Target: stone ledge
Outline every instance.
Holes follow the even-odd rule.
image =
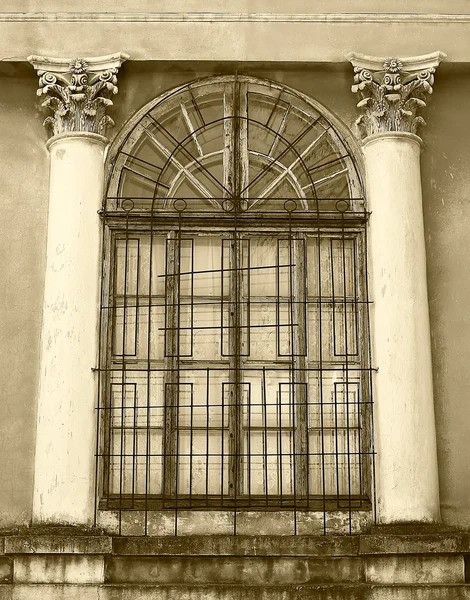
[[[210,556],[358,556],[359,536],[221,536],[208,536],[194,535],[196,536],[166,537],[113,537],[113,548],[114,554],[123,555],[150,555],[185,556],[191,555],[198,556],[202,555]]]
[[[402,555],[411,554],[445,554],[470,553],[470,533],[416,534],[384,534],[379,535],[375,534],[367,535],[367,534],[359,536],[359,555],[383,555],[398,554]]]
[[[0,537],[0,555],[43,554],[78,554],[166,556],[319,556],[420,555],[470,554],[470,532],[421,533],[376,533],[356,535],[307,536],[221,535],[157,536],[131,536],[85,535],[80,532],[40,533],[33,531],[25,531]]]
[[[400,586],[356,584],[334,585],[257,586],[237,585],[111,585],[59,585],[55,584],[33,585],[10,585],[0,585],[0,600],[74,600],[131,600],[135,598],[142,600],[218,600],[313,600],[387,600],[470,600],[470,585],[407,585]]]
[[[53,535],[52,534],[44,535],[25,534],[8,536],[4,537],[4,553],[9,554],[108,554],[112,552],[112,538],[107,536]]]

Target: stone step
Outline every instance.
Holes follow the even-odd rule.
[[[107,584],[95,585],[12,585],[2,584],[0,588],[0,600],[76,600],[470,600],[470,585],[394,585],[390,586],[359,584],[327,585],[266,585],[262,586],[232,585],[116,585]]]
[[[398,555],[357,557],[233,556],[104,556],[89,554],[23,554],[0,558],[0,571],[5,582],[40,584],[57,583],[80,584],[87,583],[146,584],[229,585],[233,584],[254,585],[303,585],[337,583],[403,584],[465,584],[465,558],[461,555],[403,556]]]
[[[102,536],[76,538],[65,536],[24,536],[6,536],[0,556],[0,582],[23,584],[144,584],[167,585],[177,584],[194,585],[289,585],[294,586],[336,584],[410,585],[415,584],[462,584],[466,582],[465,563],[469,553],[468,535],[440,536],[390,536],[376,535],[317,537],[253,536],[198,536],[155,538],[113,538]]]
[[[111,556],[106,559],[105,568],[105,581],[109,583],[156,583],[169,584],[174,583],[197,584],[282,584],[297,585],[329,583],[395,583],[399,584],[414,583],[465,583],[464,560],[462,556],[452,556],[436,555],[434,556],[383,556],[361,557],[273,557],[167,556]]]

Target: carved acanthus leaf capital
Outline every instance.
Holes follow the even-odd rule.
[[[416,57],[400,58],[393,57],[387,58],[378,58],[352,53],[348,57],[354,68],[354,84],[351,89],[361,97],[357,105],[362,113],[355,123],[361,128],[364,137],[375,133],[395,131],[407,132],[416,134],[420,125],[424,125],[425,121],[418,113],[426,104],[427,95],[433,92],[434,74],[437,67],[446,55],[440,52]]]
[[[115,124],[107,113],[107,109],[114,104],[110,98],[118,92],[117,83],[117,74],[120,67],[129,56],[123,53],[118,53],[113,55],[90,58],[58,59],[31,55],[28,59],[36,70],[39,77],[39,86],[37,94],[46,97],[42,104],[45,109],[50,110],[52,114],[45,119],[44,124],[55,135],[66,132],[89,132],[105,135],[107,127]]]

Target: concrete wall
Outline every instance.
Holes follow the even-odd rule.
[[[8,75],[4,68],[0,81],[0,206],[0,254],[1,258],[0,275],[0,349],[0,526],[28,522],[31,514],[33,464],[35,440],[36,400],[39,343],[45,263],[45,235],[47,208],[48,163],[40,117],[36,109],[35,82],[33,77],[18,76],[17,69]]]
[[[436,77],[435,91],[426,112],[427,126],[423,136],[426,144],[422,157],[422,175],[426,240],[427,244],[428,283],[434,372],[435,400],[442,515],[448,522],[458,526],[470,527],[470,400],[470,343],[470,266],[468,258],[470,233],[470,123],[468,116],[468,100],[470,96],[470,67],[444,65]]]
[[[0,382],[0,498],[0,527],[29,521],[31,508],[36,393],[44,266],[48,176],[48,162],[45,146],[46,135],[41,126],[43,117],[37,109],[39,101],[35,94],[37,80],[31,67],[5,65],[0,70],[0,164],[3,217],[0,221],[1,275],[3,293],[0,305]],[[468,392],[470,385],[470,319],[467,308],[470,296],[470,268],[467,253],[470,211],[469,195],[470,183],[470,120],[465,118],[470,92],[470,68],[442,64],[436,76],[435,90],[425,115],[429,125],[422,133],[427,146],[422,155],[424,205],[428,260],[428,278],[433,344],[434,377],[442,510],[445,522],[457,526],[470,528],[470,470],[468,458],[470,419]],[[293,87],[323,103],[350,127],[356,118],[355,100],[350,91],[353,70],[347,65],[327,66],[277,63],[274,67],[261,64],[140,62],[129,61],[123,66],[119,79],[120,91],[112,111],[118,130],[134,112],[163,91],[196,78],[223,72],[237,72],[273,79]],[[80,185],[80,181],[70,181],[71,186]]]
[[[407,56],[427,53],[436,50],[445,50],[449,61],[470,62],[470,47],[467,42],[470,29],[467,0],[422,0],[411,7],[408,0],[395,0],[392,4],[375,0],[292,0],[288,3],[282,0],[209,0],[201,4],[201,0],[128,0],[118,3],[113,0],[84,0],[79,3],[69,0],[3,0],[0,15],[0,58],[21,61],[30,54],[42,54],[54,56],[73,56],[79,52],[89,56],[107,54],[116,50],[127,51],[135,60],[186,60],[303,61],[336,62],[344,60],[345,53],[352,51],[375,55],[396,55]]]

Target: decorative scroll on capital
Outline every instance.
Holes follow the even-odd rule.
[[[416,134],[419,127],[425,125],[425,121],[418,113],[426,104],[427,94],[431,94],[433,90],[434,76],[435,70],[446,55],[440,52],[426,55],[399,59],[395,57],[385,58],[377,58],[355,53],[351,53],[348,57],[354,68],[354,83],[351,89],[354,93],[358,93],[361,98],[357,105],[362,113],[355,123],[361,128],[364,137],[376,133],[395,131],[407,132]]]
[[[89,132],[105,135],[107,127],[115,124],[106,111],[113,103],[110,97],[118,93],[117,82],[117,73],[123,62],[129,58],[127,54],[118,53],[112,55],[100,57],[88,58],[61,59],[38,56],[29,56],[28,60],[36,70],[39,77],[39,88],[37,92],[38,96],[46,96],[42,106],[53,113],[45,119],[44,124],[50,131],[52,135],[68,132]]]

